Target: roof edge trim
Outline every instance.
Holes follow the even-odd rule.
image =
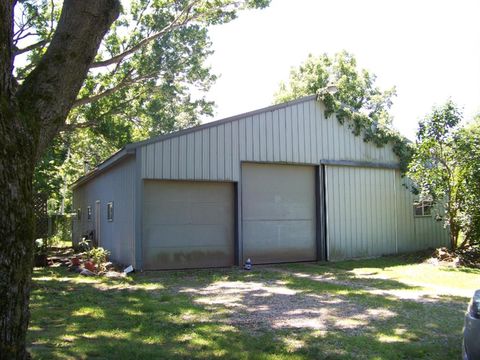
[[[118,151],[101,163],[91,171],[86,174],[82,176],[69,186],[73,189],[72,190],[94,178],[109,168],[115,165],[122,160],[128,157],[135,155],[136,151],[135,148],[128,147],[128,145]]]
[[[330,166],[335,166],[358,167],[373,168],[392,169],[400,169],[400,164],[396,163],[386,162],[364,161],[350,160],[329,160],[325,159],[320,161],[320,164]]]

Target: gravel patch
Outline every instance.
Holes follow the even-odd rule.
[[[217,312],[222,315],[216,319],[224,321],[232,325],[237,325],[251,329],[263,328],[278,329],[292,328],[324,331],[333,329],[346,330],[352,330],[361,329],[367,326],[372,326],[375,321],[381,321],[397,315],[390,310],[369,308],[360,305],[344,296],[333,296],[327,293],[323,294],[313,294],[291,289],[280,281],[219,281],[204,287],[192,287],[178,288],[179,292],[188,294],[193,297],[194,301],[213,312]]]

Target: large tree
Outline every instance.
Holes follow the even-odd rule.
[[[419,124],[415,146],[415,150],[412,161],[409,166],[408,175],[413,181],[421,199],[443,204],[445,210],[440,214],[450,228],[450,245],[451,249],[456,249],[459,234],[461,229],[460,218],[461,207],[464,200],[464,193],[460,162],[456,150],[456,139],[462,117],[460,110],[453,102],[449,101],[441,106],[435,107]]]
[[[55,1],[1,0],[0,6],[0,294],[0,359],[26,359],[25,339],[29,315],[28,308],[33,256],[32,183],[35,166],[61,130],[70,125],[92,126],[97,116],[109,111],[115,113],[143,98],[152,111],[162,111],[163,97],[148,97],[159,88],[176,91],[189,83],[175,77],[175,67],[184,65],[177,54],[201,51],[201,41],[208,25],[224,23],[234,18],[239,9],[247,7],[265,7],[270,0],[140,0],[125,2],[123,12],[119,0],[64,0],[61,10],[54,6]],[[192,65],[184,76],[202,82],[206,79],[203,66]],[[91,116],[69,116],[72,109],[90,105]],[[26,55],[26,63],[14,70],[15,58]],[[192,43],[192,31],[200,37]],[[164,43],[169,43],[169,51],[165,51]],[[98,102],[109,97],[108,103]],[[42,12],[42,7],[51,10]],[[85,109],[82,114],[90,114]]]

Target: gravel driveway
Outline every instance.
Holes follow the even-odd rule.
[[[282,280],[264,280],[260,281],[217,281],[206,286],[192,287],[181,287],[177,291],[193,296],[193,301],[218,314],[217,318],[233,325],[237,325],[251,329],[261,328],[280,329],[285,328],[312,329],[323,331],[335,329],[352,331],[368,326],[372,326],[377,321],[383,321],[396,315],[391,310],[380,307],[362,305],[346,296],[337,294],[333,296],[329,291],[318,293],[307,292],[290,288]],[[264,268],[260,271],[273,272],[281,272],[287,275],[307,277],[312,275],[271,268]],[[335,282],[318,277],[312,280],[318,281]],[[338,285],[348,285],[343,282],[339,282]],[[375,291],[373,288],[367,291]]]

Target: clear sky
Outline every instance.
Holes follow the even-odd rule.
[[[417,0],[390,1],[386,0],[274,0],[268,9],[243,12],[234,22],[212,28],[210,34],[215,53],[210,60],[213,71],[221,76],[209,93],[209,99],[215,101],[217,105],[214,120],[271,105],[279,81],[288,79],[290,68],[303,62],[309,53],[317,55],[325,52],[331,54],[345,49],[355,55],[359,64],[377,75],[377,84],[384,89],[396,85],[398,94],[394,101],[393,114],[395,127],[408,137],[413,138],[419,119],[429,112],[434,104],[439,104],[450,97],[464,108],[465,118],[470,118],[480,110],[480,0],[437,1]]]

